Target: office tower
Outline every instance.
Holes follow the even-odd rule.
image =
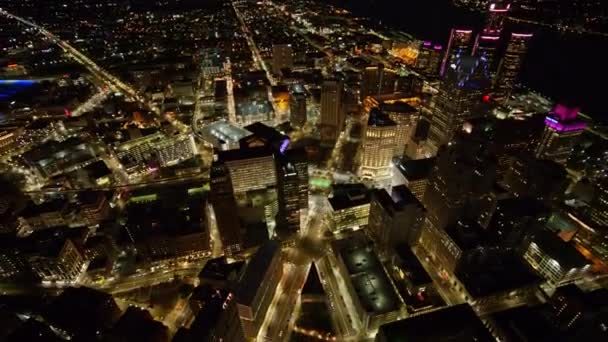
[[[509,169],[505,172],[502,183],[508,191],[518,197],[529,197],[550,203],[560,199],[569,185],[568,174],[563,166],[553,161],[538,159],[527,153],[523,153],[514,157],[513,161]]]
[[[589,205],[589,209],[590,215],[592,222],[601,227],[608,227],[608,179],[602,179],[597,182],[594,187],[594,193],[592,201]]]
[[[419,118],[419,113],[417,109],[404,102],[396,102],[392,103],[383,103],[379,106],[380,110],[388,115],[390,119],[396,123],[395,147],[393,152],[393,156],[400,157],[404,154],[405,148],[407,144]]]
[[[308,192],[309,186],[308,163],[308,157],[304,149],[290,149],[285,153],[286,159],[290,163],[294,166],[298,177],[299,209],[308,209]]]
[[[280,159],[277,168],[278,205],[279,206],[278,213],[276,233],[280,239],[288,239],[298,233],[300,229],[300,178],[295,164],[285,157]]]
[[[455,64],[451,64],[439,86],[439,93],[435,95],[432,101],[431,106],[432,115],[429,136],[429,142],[435,150],[451,141],[455,133],[461,130],[464,122],[476,116],[473,110],[475,106],[481,102],[486,91],[489,87],[489,82],[484,71],[485,67],[485,62],[481,59],[469,56],[463,56],[457,60]]]
[[[442,147],[438,153],[436,163],[431,173],[423,202],[428,212],[428,219],[435,227],[440,229],[459,219],[470,199],[478,197],[489,192],[493,187],[496,177],[497,162],[491,148],[485,142],[458,136],[451,145]]]
[[[439,75],[440,68],[442,60],[442,46],[434,44],[428,41],[422,43],[420,48],[415,67],[417,71],[426,76],[431,78],[436,77]]]
[[[391,162],[395,145],[395,141],[397,134],[397,124],[378,108],[374,108],[369,114],[368,122],[364,130],[362,142],[360,149],[359,168],[359,176],[366,178],[371,178],[386,177],[390,176]]]
[[[418,200],[422,202],[427,187],[430,174],[436,161],[436,158],[414,159],[403,158],[403,159],[396,161],[394,165],[393,178],[393,186],[404,184]]]
[[[394,247],[399,244],[404,243],[411,246],[416,244],[419,237],[425,212],[423,205],[419,202],[409,189],[403,185],[392,188],[392,193],[390,194],[384,189],[377,189],[372,192],[372,197],[370,205],[369,220],[368,227],[377,243],[384,247]]]
[[[476,50],[474,55],[484,61],[486,70],[484,72],[492,82],[494,82],[496,73],[496,55],[498,51],[500,44],[500,36],[487,35],[483,34],[479,34],[476,40],[474,49]]]
[[[557,286],[561,286],[575,281],[583,276],[585,272],[589,269],[590,263],[572,244],[565,242],[555,234],[543,229],[531,235],[524,240],[523,245],[523,259],[534,269],[551,284]]]
[[[276,174],[275,157],[273,151],[265,145],[259,147],[243,148],[236,150],[223,151],[218,154],[218,162],[225,164],[230,176],[233,192],[236,194],[265,189],[276,186]]]
[[[509,97],[518,78],[523,61],[528,49],[529,42],[533,36],[532,34],[512,33],[504,56],[498,68],[497,77],[494,89],[494,100],[499,101],[506,101]]]
[[[292,126],[298,128],[302,128],[306,124],[307,120],[307,113],[306,96],[304,88],[301,84],[296,84],[292,89],[290,93],[289,101],[290,109],[290,122]]]
[[[281,133],[274,128],[259,122],[243,127],[246,131],[251,132],[251,134],[239,140],[240,147],[245,151],[249,149],[255,149],[261,147],[266,147],[268,152],[273,151],[276,153],[281,154],[285,153],[290,143],[289,137]]]
[[[496,36],[500,36],[504,28],[504,22],[506,18],[511,7],[511,4],[506,1],[491,1],[488,5],[486,21],[482,34]]]
[[[356,230],[368,224],[370,205],[370,194],[367,188],[362,184],[349,184],[345,185],[334,185],[334,192],[333,197],[327,199],[330,204],[333,223],[331,227],[332,232],[337,233],[343,230],[350,229]]]
[[[471,54],[472,44],[472,30],[452,29],[450,34],[450,38],[445,53],[440,72],[440,76],[444,76],[447,68],[452,64],[456,63],[460,56],[469,55]]]
[[[321,141],[335,141],[343,127],[345,117],[343,112],[342,103],[343,84],[339,81],[335,80],[327,80],[323,82],[321,89],[321,116],[320,120],[321,126]]]
[[[394,70],[385,68],[383,64],[379,64],[378,66],[368,67],[363,71],[360,95],[360,100],[363,101],[366,97],[389,94],[395,93],[395,87],[398,75]]]
[[[283,271],[280,245],[275,241],[269,241],[258,249],[247,264],[244,271],[237,284],[233,296],[225,309],[221,314],[220,319],[216,327],[216,335],[222,340],[228,342],[252,341],[257,337],[282,275]]]
[[[477,36],[473,50],[473,55],[485,60],[489,77],[493,83],[496,73],[497,63],[496,58],[496,54],[500,44],[501,35],[504,28],[504,22],[511,5],[505,3],[491,2],[488,6],[486,21],[483,31]]]
[[[278,45],[273,45],[272,49],[273,57],[272,66],[272,70],[274,74],[280,74],[281,70],[284,69],[289,68],[289,69],[293,68],[293,50],[291,44],[280,44]]]
[[[215,218],[216,224],[218,229],[225,254],[229,256],[240,251],[243,247],[243,237],[241,231],[241,226],[237,210],[237,204],[234,196],[232,184],[229,171],[226,165],[218,162],[214,162],[211,167],[210,174],[210,192],[209,199],[213,209],[214,215],[209,215]]]
[[[570,108],[563,105],[557,105],[553,111],[545,118],[545,128],[536,151],[536,156],[541,159],[546,159],[554,161],[563,165],[566,163],[586,126],[584,122],[577,120],[578,108]]]

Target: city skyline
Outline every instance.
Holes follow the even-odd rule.
[[[585,0],[572,5],[557,0],[553,6],[533,0],[449,0],[408,5],[380,0],[349,2],[302,0],[227,1],[59,0],[0,1],[0,318],[0,341],[144,341],[148,342],[354,341],[601,341],[607,339],[608,265],[608,127],[598,118],[594,94],[562,97],[548,87],[533,92],[533,77],[555,78],[533,62],[541,46],[552,43],[547,31],[561,36],[601,37],[608,14],[601,5]],[[395,21],[394,13],[408,9],[416,20]],[[601,82],[600,72],[583,76]],[[588,65],[578,65],[568,72],[584,70]],[[568,92],[574,86],[554,84]],[[569,12],[557,21],[556,13]]]

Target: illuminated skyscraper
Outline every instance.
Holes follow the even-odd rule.
[[[306,95],[303,86],[299,84],[295,85],[290,93],[289,103],[290,107],[290,123],[295,127],[300,128],[306,124],[307,120],[307,114]]]
[[[422,74],[428,77],[438,77],[442,60],[442,45],[435,45],[428,41],[422,43],[420,48],[415,67],[416,70]]]
[[[396,157],[401,157],[404,153],[405,148],[407,144],[419,118],[419,113],[417,109],[406,103],[402,102],[396,102],[392,103],[382,103],[379,108],[391,118],[397,125],[395,141],[395,147],[393,155]]]
[[[486,19],[486,23],[482,32],[478,34],[473,50],[473,55],[477,56],[485,60],[491,78],[493,81],[497,70],[496,54],[500,44],[501,35],[504,28],[504,22],[511,6],[509,3],[499,2],[494,1],[488,4],[488,10]]]
[[[581,134],[586,129],[586,124],[577,119],[579,108],[569,108],[563,105],[557,105],[551,114],[545,118],[545,122],[546,126],[536,151],[537,158],[551,160],[561,164],[565,164],[570,156],[574,147],[578,141]]]
[[[385,69],[384,64],[380,64],[377,66],[365,68],[362,77],[363,77],[361,85],[360,98],[362,102],[367,96],[371,96],[389,94],[395,92],[395,85],[398,75],[393,69]]]
[[[386,177],[390,176],[391,165],[397,132],[397,124],[378,108],[373,108],[370,113],[368,121],[363,134],[363,139],[360,152],[359,175],[366,178]]]
[[[447,48],[445,52],[440,74],[442,76],[444,75],[447,67],[456,62],[456,61],[461,55],[463,56],[471,53],[472,43],[472,31],[470,30],[452,29],[451,32],[450,37]]]
[[[343,85],[340,81],[334,80],[327,80],[323,82],[321,90],[321,140],[326,141],[335,141],[337,138],[341,130],[344,123],[344,115],[342,105],[342,99]]]
[[[288,150],[286,154],[279,157],[277,169],[278,207],[279,206],[277,222],[278,224],[276,231],[280,239],[287,239],[294,236],[300,229],[300,224],[301,210],[308,208],[308,178],[307,163],[305,151],[301,150]]]
[[[477,103],[481,102],[485,92],[488,88],[489,84],[485,70],[485,64],[483,60],[475,58],[471,56],[463,56],[457,60],[455,64],[450,65],[439,87],[439,93],[435,95],[431,104],[431,110],[433,113],[431,120],[431,126],[429,134],[429,141],[435,151],[442,145],[447,144],[453,137],[455,133],[461,129],[464,122],[474,116],[472,110]]]
[[[500,36],[504,27],[504,22],[506,18],[511,7],[511,4],[506,1],[493,1],[488,4],[488,9],[485,26],[483,30],[483,35]]]
[[[493,98],[497,101],[506,101],[509,97],[518,78],[523,61],[527,51],[529,42],[533,35],[531,34],[512,33],[504,56],[498,68],[497,76]]]

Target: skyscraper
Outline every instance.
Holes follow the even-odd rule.
[[[474,116],[473,109],[476,104],[480,103],[486,90],[488,89],[489,84],[487,76],[485,72],[485,62],[481,59],[469,56],[462,56],[457,60],[455,64],[450,65],[439,87],[439,93],[435,95],[431,104],[431,110],[433,114],[431,120],[431,126],[429,134],[429,141],[435,151],[442,145],[447,144],[453,137],[455,133],[460,130],[464,122]]]
[[[233,191],[229,172],[225,164],[214,162],[211,168],[210,175],[210,192],[209,199],[213,209],[223,248],[226,255],[231,255],[238,252],[242,249],[243,239],[241,232],[240,222],[237,213],[237,206]]]
[[[327,80],[323,82],[321,90],[321,117],[320,121],[321,125],[321,141],[335,141],[337,138],[341,130],[344,123],[344,115],[342,105],[342,98],[343,86],[341,82],[336,80]]]
[[[296,84],[292,89],[290,93],[289,103],[290,107],[290,121],[293,126],[299,128],[303,127],[307,121],[307,114],[306,95],[303,86],[300,84]]]
[[[360,95],[360,100],[363,101],[367,96],[371,96],[389,94],[393,93],[395,90],[395,85],[398,75],[394,70],[385,68],[383,64],[379,64],[378,66],[368,67],[363,71]]]
[[[462,134],[449,145],[442,147],[437,156],[436,163],[431,173],[424,197],[423,202],[428,212],[428,219],[435,228],[441,229],[458,220],[471,199],[476,198],[492,190],[496,177],[497,161],[490,147],[487,143]]]
[[[472,30],[452,29],[450,34],[450,38],[445,53],[443,61],[441,68],[440,74],[442,77],[445,73],[447,67],[456,62],[456,60],[460,57],[471,53],[472,43]]]
[[[422,74],[428,77],[438,77],[442,60],[442,46],[434,44],[429,41],[422,42],[416,62],[415,69]]]
[[[289,150],[285,154],[280,156],[278,163],[277,170],[278,204],[279,208],[277,221],[278,225],[276,231],[280,239],[288,239],[300,231],[300,224],[301,210],[308,208],[308,166],[305,151],[301,150]]]
[[[491,80],[493,81],[496,74],[497,65],[496,64],[496,54],[500,44],[501,35],[504,28],[504,21],[511,7],[510,3],[493,1],[488,4],[486,23],[482,32],[477,36],[473,50],[473,55],[477,56],[485,60]]]
[[[281,71],[281,69],[289,68],[293,68],[293,50],[291,44],[279,44],[277,45],[273,45],[272,49],[273,55],[272,70],[274,74],[279,74]]]
[[[570,108],[563,105],[557,105],[553,111],[545,120],[545,129],[536,150],[536,154],[537,158],[551,160],[561,164],[565,164],[570,156],[575,145],[579,139],[586,126],[584,122],[577,120],[579,108]]]
[[[390,176],[391,162],[395,145],[395,141],[397,133],[397,124],[378,108],[375,108],[370,111],[367,124],[364,130],[362,144],[360,148],[359,176],[370,178],[386,177]]]
[[[387,114],[391,120],[393,120],[397,125],[395,141],[395,148],[393,154],[396,157],[401,157],[404,153],[406,145],[407,144],[419,118],[419,113],[417,109],[406,103],[402,102],[395,102],[393,103],[382,103],[380,106],[380,110]]]
[[[414,245],[418,240],[425,212],[424,207],[416,198],[407,187],[403,185],[399,185],[392,189],[392,194],[390,194],[384,189],[377,189],[372,192],[372,197],[370,205],[369,222],[369,231],[373,234],[374,240],[383,247],[393,247],[404,242],[410,245]]]
[[[496,101],[506,101],[509,97],[518,78],[523,61],[527,51],[529,42],[533,35],[532,34],[512,33],[504,56],[499,65],[497,75],[493,96]]]

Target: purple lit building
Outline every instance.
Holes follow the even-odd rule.
[[[580,109],[572,108],[558,104],[550,115],[545,118],[545,129],[536,150],[536,157],[540,159],[547,159],[561,164],[565,164],[570,156],[573,148],[577,142],[581,134],[586,129],[586,124],[576,118]]]
[[[455,63],[458,58],[462,55],[471,54],[472,32],[471,30],[453,29],[452,28],[449,41],[445,53],[440,72],[441,76],[445,75],[446,68]]]

